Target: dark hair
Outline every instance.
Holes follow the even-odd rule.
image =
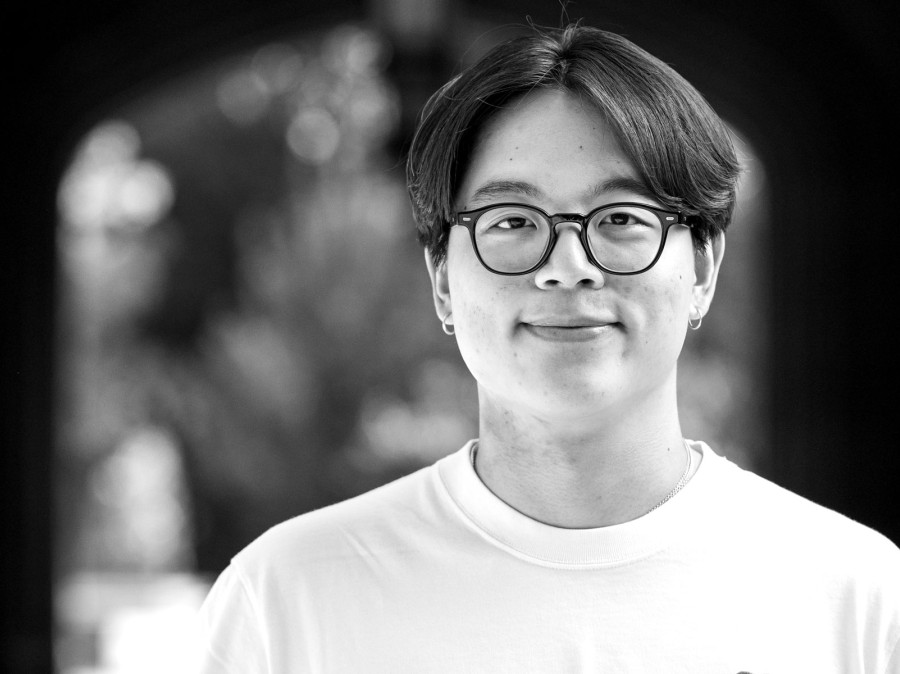
[[[619,35],[584,26],[572,25],[558,30],[539,30],[499,45],[436,92],[425,105],[410,148],[407,165],[408,187],[420,242],[428,248],[436,264],[444,259],[457,191],[484,122],[510,100],[538,87],[568,91],[593,104],[607,121],[644,182],[663,206],[695,215],[694,242],[698,248],[725,230],[732,217],[739,166],[728,129],[695,88],[667,65]]]

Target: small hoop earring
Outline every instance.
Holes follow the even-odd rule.
[[[446,314],[441,320],[442,329],[446,334],[451,336],[455,334],[455,329],[453,325],[446,322],[452,314],[452,311]]]
[[[697,313],[697,318],[689,317],[688,325],[691,330],[698,330],[702,324],[703,316],[699,309],[695,308]]]

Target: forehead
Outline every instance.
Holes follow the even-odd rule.
[[[600,186],[616,185],[615,191],[622,193],[622,184],[641,185],[640,176],[618,141],[617,137],[599,111],[573,94],[557,90],[541,89],[513,100],[486,122],[477,140],[457,196],[457,207],[472,207],[504,195],[504,189],[509,188],[507,196],[539,201],[549,207],[585,207],[602,196]]]

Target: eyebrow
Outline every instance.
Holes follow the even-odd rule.
[[[538,200],[545,198],[545,193],[538,187],[525,181],[513,180],[492,180],[479,187],[470,197],[470,202],[474,202],[511,194],[519,195]],[[618,191],[630,192],[654,202],[658,202],[658,198],[644,182],[638,179],[626,176],[617,176],[599,183],[588,192],[589,198],[594,199],[601,197],[608,193]]]
[[[544,194],[539,188],[532,184],[524,181],[508,180],[494,180],[486,183],[478,188],[470,197],[470,201],[476,201],[483,199],[510,194],[518,194],[536,199],[544,198]]]
[[[641,180],[626,176],[620,176],[611,178],[595,186],[591,193],[591,198],[596,198],[610,192],[621,191],[630,192],[655,202],[659,201],[657,195]]]

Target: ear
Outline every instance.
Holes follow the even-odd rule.
[[[452,306],[450,296],[449,283],[449,279],[447,271],[446,255],[440,265],[435,265],[430,252],[426,247],[424,254],[427,269],[432,285],[435,308],[438,317],[442,321],[452,313]],[[452,320],[447,320],[448,324],[452,325]]]
[[[696,250],[694,254],[695,260],[695,282],[692,292],[692,307],[699,311],[700,317],[705,316],[709,309],[714,295],[716,284],[724,253],[725,245],[725,234],[721,234],[706,244],[702,251]]]

